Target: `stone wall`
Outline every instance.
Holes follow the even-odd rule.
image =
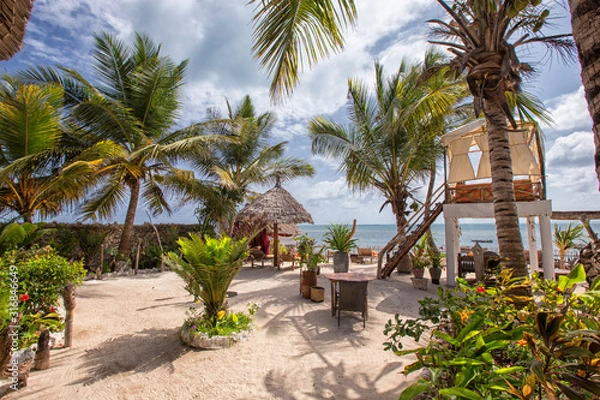
[[[62,255],[70,259],[84,259],[87,269],[95,269],[99,264],[101,253],[103,247],[105,266],[111,262],[119,244],[123,224],[77,223],[46,223],[40,225],[40,229],[51,229],[50,233],[43,236],[38,243],[42,246],[51,245]],[[149,222],[142,225],[134,225],[131,254],[131,265],[135,263],[138,245],[140,249],[140,268],[151,268],[156,266],[156,260],[158,245],[157,230],[164,251],[171,251],[177,248],[176,240],[181,236],[187,236],[189,232],[197,231],[198,224],[155,224],[154,228]]]

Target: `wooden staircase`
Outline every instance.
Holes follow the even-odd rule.
[[[391,247],[388,249],[384,248],[378,257],[380,263],[384,260],[388,260],[383,267],[378,267],[378,279],[384,279],[391,275],[392,271],[397,267],[403,257],[405,257],[422,236],[427,232],[431,225],[441,213],[443,209],[444,185],[442,185],[434,192],[431,203],[432,205],[426,216],[423,205],[406,223],[407,228],[403,231],[408,233],[402,242],[399,241],[399,235],[395,236],[386,247]],[[398,242],[392,245],[394,241]]]

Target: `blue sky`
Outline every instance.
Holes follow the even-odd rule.
[[[311,156],[306,124],[315,115],[325,115],[343,122],[345,114],[347,81],[350,77],[372,82],[374,60],[379,60],[390,74],[404,57],[413,62],[420,61],[427,47],[427,19],[444,15],[434,0],[358,0],[359,24],[346,34],[346,49],[303,74],[293,97],[282,105],[272,106],[268,96],[269,80],[251,56],[251,9],[244,0],[126,0],[117,2],[109,0],[36,0],[22,51],[0,67],[11,73],[31,65],[62,64],[76,69],[89,78],[93,76],[90,67],[94,32],[110,31],[129,43],[135,32],[148,33],[156,43],[162,43],[162,51],[178,62],[188,57],[189,63],[183,98],[181,125],[202,121],[208,107],[225,108],[225,99],[237,104],[248,93],[261,113],[271,109],[279,118],[274,134],[277,141],[288,140],[288,154],[305,159],[313,164],[317,172],[316,177],[297,180],[285,187],[308,209],[317,224],[344,223],[357,219],[359,224],[394,224],[394,219],[388,208],[379,213],[383,199],[375,193],[349,194],[344,178],[338,174],[336,162]],[[593,165],[594,150],[590,119],[582,93],[579,64],[565,66],[555,58],[550,61],[542,49],[520,54],[523,61],[546,60],[543,64],[533,64],[540,73],[524,85],[542,100],[553,116],[556,125],[544,128],[547,163],[548,194],[555,210],[573,210],[596,209],[600,201]],[[194,223],[193,206],[186,206],[171,216],[164,215],[154,218],[154,222]],[[570,23],[565,10],[555,6],[552,14],[557,16],[555,33],[570,32]],[[148,221],[144,207],[140,206],[136,223]],[[105,222],[123,222],[124,207],[115,217]],[[66,213],[56,220],[73,220],[74,216]],[[255,188],[263,192],[269,188]]]

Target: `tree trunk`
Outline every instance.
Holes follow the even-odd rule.
[[[573,36],[577,46],[579,58],[581,65],[581,76],[585,92],[589,113],[592,119],[593,125],[594,142],[596,147],[595,158],[595,166],[598,180],[600,180],[600,29],[598,29],[600,22],[600,8],[598,4],[598,0],[569,0],[569,4],[571,12],[571,20]]]
[[[127,258],[131,257],[131,243],[135,218],[140,192],[140,186],[141,184],[139,180],[135,180],[130,186],[130,200],[122,232],[118,250],[118,257]]]
[[[512,166],[506,119],[500,106],[492,101],[485,101],[484,106],[490,153],[490,161],[492,180],[493,205],[498,243],[500,256],[505,267],[513,270],[513,277],[527,276],[528,272],[524,254],[514,191]]]
[[[72,346],[73,326],[74,310],[76,306],[75,290],[75,286],[72,282],[66,285],[63,291],[63,302],[66,310],[65,323],[65,339],[64,346],[67,348]]]
[[[406,240],[408,232],[406,232],[407,226],[407,220],[405,212],[406,204],[406,199],[401,196],[401,200],[392,201],[391,204],[393,213],[395,214],[398,238],[397,244],[402,245]],[[412,270],[412,262],[410,257],[406,256],[401,259],[396,269],[398,273],[410,273]],[[403,190],[402,188],[398,190]]]
[[[37,345],[37,348],[35,356],[34,368],[37,370],[44,370],[50,368],[50,348],[49,344],[50,340],[50,333],[48,329],[44,329],[40,335]]]
[[[437,172],[436,163],[434,162],[430,171],[430,175],[425,200],[423,204],[424,218],[427,219],[430,214],[431,204],[432,199],[435,187],[435,180]],[[427,231],[427,242],[428,246],[434,254],[439,255],[439,250],[437,246],[433,237],[433,233],[431,227]]]

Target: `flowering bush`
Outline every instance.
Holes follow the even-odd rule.
[[[191,307],[187,313],[188,317],[183,326],[183,328],[190,331],[192,335],[200,333],[203,333],[210,337],[217,336],[228,336],[235,333],[252,330],[252,320],[251,316],[255,315],[258,308],[257,304],[248,304],[247,313],[241,312],[227,312],[222,310],[217,313],[216,319],[210,318],[207,314],[199,312],[196,308]]]
[[[430,379],[421,379],[404,391],[399,399],[411,399],[419,395],[443,399],[458,398],[481,399],[527,399],[592,398],[600,393],[600,371],[598,367],[600,356],[600,279],[595,280],[586,293],[566,294],[574,284],[586,280],[583,268],[579,266],[558,282],[540,280],[512,279],[506,271],[499,274],[496,286],[469,286],[465,280],[459,279],[456,291],[439,290],[439,300],[428,298],[420,301],[420,318],[403,320],[397,315],[386,324],[384,333],[389,336],[384,348],[400,355],[415,354],[418,361],[405,367],[404,373],[408,374],[426,367],[430,373]],[[530,286],[534,295],[523,310],[515,308],[514,287],[523,285]],[[431,340],[426,346],[404,351],[401,340],[407,336],[417,341],[425,332],[431,332]]]

